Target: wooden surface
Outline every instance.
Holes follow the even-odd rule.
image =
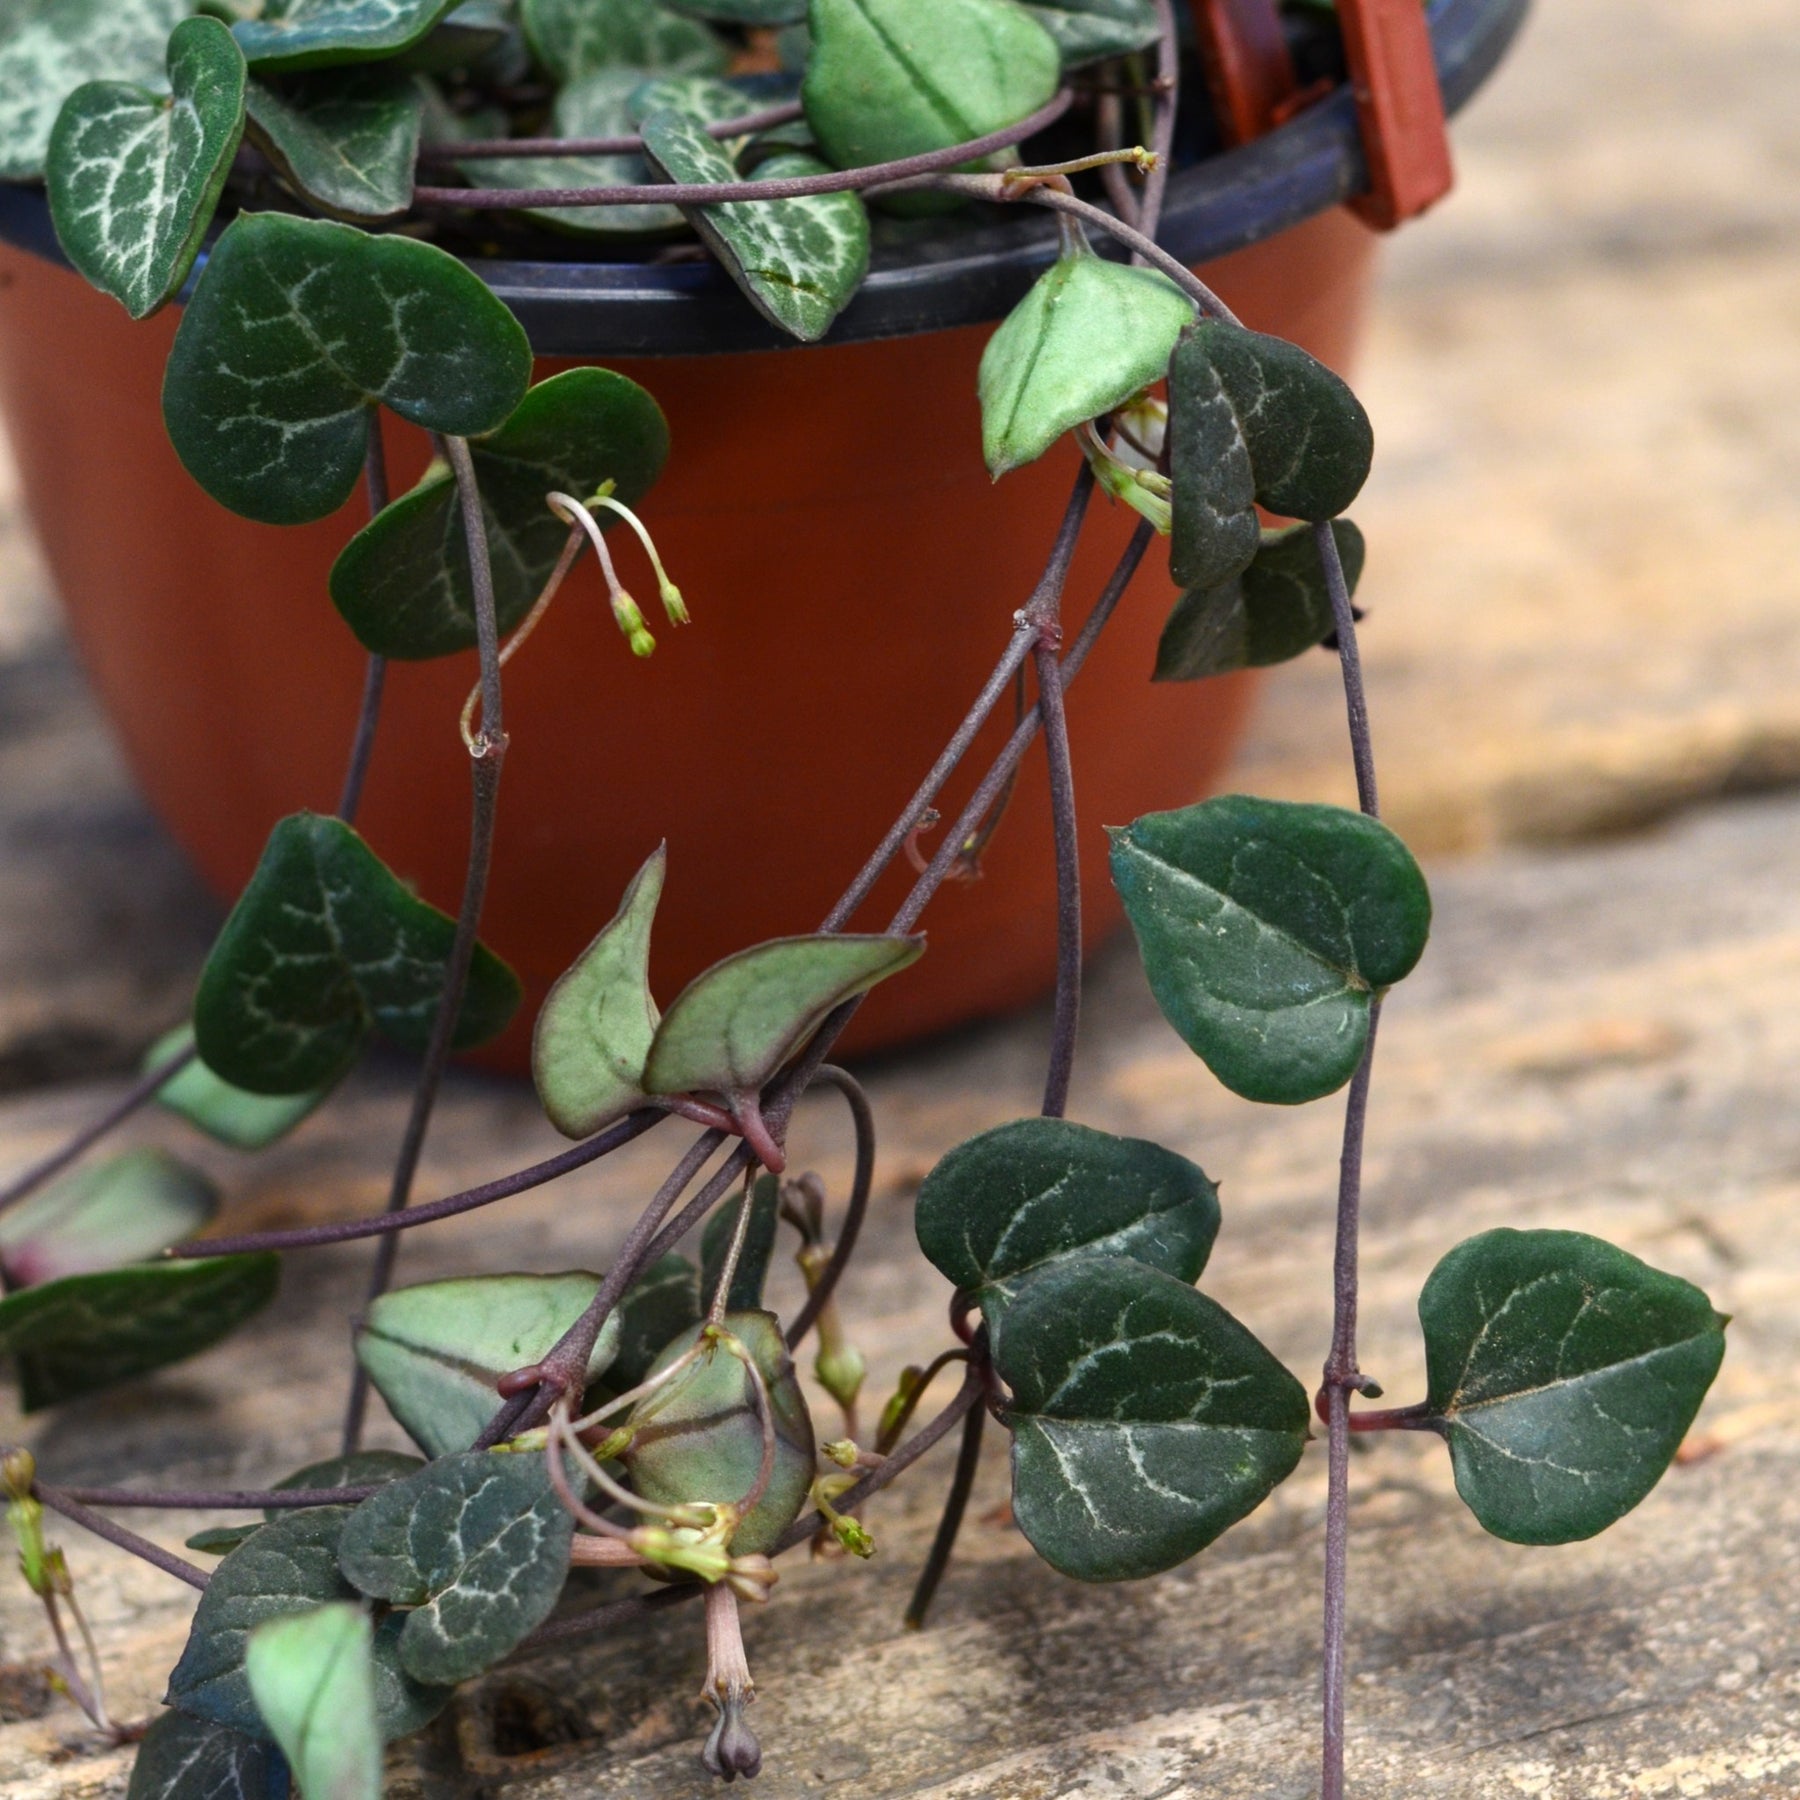
[[[1431,858],[1438,921],[1425,963],[1388,1010],[1371,1121],[1363,1363],[1400,1403],[1422,1390],[1416,1291],[1454,1242],[1497,1223],[1586,1228],[1701,1283],[1734,1319],[1725,1367],[1680,1466],[1636,1514],[1592,1544],[1528,1551],[1485,1538],[1456,1501],[1440,1445],[1385,1438],[1358,1457],[1352,1531],[1351,1768],[1361,1800],[1788,1796],[1800,1791],[1800,1396],[1800,796],[1728,797],[1791,780],[1800,752],[1792,692],[1800,658],[1800,288],[1791,251],[1800,212],[1793,14],[1773,0],[1543,5],[1514,63],[1460,129],[1462,191],[1398,243],[1365,381],[1383,452],[1362,519],[1372,538],[1367,648],[1390,813]],[[949,1467],[943,1451],[871,1511],[875,1561],[794,1567],[748,1628],[768,1800],[1301,1799],[1313,1791],[1323,1458],[1317,1445],[1266,1508],[1178,1573],[1096,1590],[1051,1575],[1004,1520],[1004,1445],[994,1432],[964,1545],[925,1633],[897,1627]],[[59,645],[16,518],[0,552],[0,1171],[41,1154],[115,1090],[111,1080],[180,1009],[217,917],[135,801]],[[1205,1283],[1309,1382],[1324,1353],[1339,1103],[1259,1110],[1224,1096],[1158,1020],[1127,950],[1095,966],[1072,1111],[1191,1153],[1221,1182],[1226,1224]],[[66,1481],[263,1482],[331,1448],[366,1247],[292,1257],[276,1307],[226,1347],[65,1419],[0,1419]],[[668,1800],[702,1794],[699,1620],[685,1617],[491,1675],[392,1773],[397,1794]],[[879,1397],[899,1367],[946,1342],[945,1289],[911,1243],[910,1193],[948,1144],[1034,1106],[1047,1024],[1042,1011],[868,1069],[883,1141],[874,1217],[845,1304]],[[242,1227],[372,1211],[404,1109],[404,1070],[377,1064],[281,1147],[255,1160],[198,1147],[174,1122],[148,1119],[121,1140],[165,1142],[216,1171]],[[593,1172],[410,1240],[402,1277],[602,1263],[678,1140],[667,1130]],[[0,1790],[13,1800],[119,1795],[130,1764],[23,1674],[45,1650],[41,1621],[16,1583],[0,1582]],[[189,1592],[71,1528],[59,1530],[94,1616],[118,1713],[148,1715],[187,1629]],[[1343,795],[1342,702],[1323,656],[1274,677],[1242,779],[1269,792]],[[558,1147],[524,1092],[457,1077],[428,1148],[420,1192],[445,1192]],[[849,1151],[834,1099],[802,1111],[796,1154],[842,1193]],[[171,1546],[211,1518],[149,1514],[137,1521]]]

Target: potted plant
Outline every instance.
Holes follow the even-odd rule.
[[[746,873],[738,888],[672,896],[657,955],[676,984],[739,941],[825,910],[862,842],[839,797],[894,810],[986,669],[962,623],[989,607],[1006,613],[1035,576],[1042,524],[1074,466],[1069,446],[995,485],[980,461],[973,383],[988,330],[1056,254],[1055,225],[1036,207],[972,207],[919,221],[874,210],[870,271],[819,346],[802,351],[665,221],[659,232],[557,232],[538,216],[431,204],[400,222],[463,253],[526,326],[544,377],[582,356],[631,376],[657,397],[675,449],[646,509],[707,629],[675,638],[594,706],[609,625],[590,605],[559,606],[513,682],[535,725],[516,753],[531,769],[505,813],[488,930],[538,999],[586,937],[592,895],[619,889],[650,844],[667,835],[678,857],[703,843]],[[177,310],[134,325],[121,307],[43,259],[59,251],[41,186],[0,186],[7,283],[0,291],[0,390],[30,502],[82,655],[144,790],[220,895],[238,892],[275,816],[333,802],[362,683],[362,647],[320,598],[361,502],[322,523],[277,529],[235,517],[196,488],[163,432],[159,393]],[[1337,85],[1274,132],[1225,152],[1195,79],[1172,163],[1160,238],[1258,326],[1290,337],[1348,373],[1375,240],[1336,203],[1360,184],[1362,155],[1351,93]],[[1192,798],[1213,780],[1249,701],[1248,680],[1219,682],[1205,700],[1145,686],[1166,587],[1126,612],[1073,702],[1095,801],[1109,814]],[[1055,935],[1043,809],[1025,807],[992,848],[986,882],[958,885],[938,926],[942,961],[871,1009],[866,1041],[905,1036],[1020,1002],[1041,987]],[[455,903],[462,847],[439,823],[463,793],[459,749],[435,725],[466,689],[468,657],[389,666],[387,736],[371,770],[364,819],[396,867],[442,905]],[[392,83],[417,50],[341,68],[249,74],[246,139],[225,188],[223,207],[310,207],[265,160],[264,94]],[[1446,101],[1458,105],[1494,65],[1518,20],[1523,0],[1442,0],[1432,22]],[[555,78],[523,60],[516,21],[499,70],[418,75],[478,123],[491,94],[511,102],[512,131],[555,131]],[[1090,148],[1105,105],[1139,108],[1102,62],[1069,68],[1070,109],[1029,152],[1041,159]],[[714,779],[743,680],[766,699],[756,728],[762,791],[751,809]],[[625,44],[632,54],[723,63],[727,39],[750,61],[745,37],[689,20],[663,45]],[[1342,72],[1335,28],[1315,10],[1293,27],[1304,82]],[[1129,517],[1110,508],[1084,538],[1077,574],[1097,582],[1129,536]],[[59,69],[160,84],[175,9],[126,64]],[[425,435],[388,413],[383,421],[397,493],[429,462]],[[563,85],[599,96],[624,132],[634,87],[608,63]],[[616,783],[596,806],[590,769],[634,767],[655,740],[659,779]],[[1068,15],[1113,21],[1113,48],[1144,30],[1142,6]],[[1090,846],[1091,933],[1118,920]],[[508,180],[550,179],[557,157],[498,159]],[[795,76],[738,78],[755,110]],[[20,27],[5,65],[35,92]],[[587,169],[589,180],[644,174],[616,156]],[[449,186],[455,164],[420,163],[416,181]],[[812,753],[821,733],[837,747],[828,782]],[[100,514],[71,500],[99,484],[109,496]],[[883,570],[887,606],[869,604],[871,569]],[[526,1046],[516,1033],[496,1053],[521,1067]],[[494,160],[475,160],[466,179],[494,182]]]
[[[760,1770],[738,1610],[769,1599],[781,1552],[813,1539],[868,1554],[867,1502],[952,1431],[962,1452],[909,1617],[922,1622],[955,1540],[988,1419],[1011,1434],[1013,1517],[1045,1561],[1091,1582],[1145,1578],[1193,1557],[1295,1469],[1316,1411],[1328,1434],[1322,1792],[1342,1795],[1348,1446],[1353,1432],[1427,1431],[1444,1438],[1461,1494],[1488,1531],[1526,1545],[1590,1537],[1639,1503],[1664,1471],[1721,1361],[1725,1322],[1696,1288],[1580,1233],[1494,1231],[1447,1250],[1419,1298],[1430,1383],[1419,1403],[1377,1411],[1355,1347],[1362,1138],[1382,998],[1424,951],[1431,899],[1408,850],[1380,821],[1353,602],[1363,544],[1346,517],[1373,459],[1372,426],[1346,383],[1299,345],[1252,329],[1153,236],[1177,105],[1172,14],[1115,0],[1058,9],[1055,25],[1155,28],[1150,141],[967,168],[1054,103],[1062,56],[1045,22],[1015,0],[813,0],[800,117],[833,166],[795,165],[786,135],[745,178],[751,126],[689,80],[659,82],[636,137],[669,180],[508,191],[504,206],[680,208],[745,298],[800,336],[820,336],[860,275],[865,201],[924,216],[970,200],[1051,214],[1057,248],[982,348],[976,382],[983,461],[1003,486],[1073,436],[1079,451],[1038,580],[984,626],[992,667],[943,749],[818,929],[741,942],[658,1007],[649,954],[667,888],[742,880],[739,867],[650,849],[531,1020],[531,1073],[568,1151],[460,1194],[415,1204],[412,1178],[450,1052],[501,1033],[520,1008],[518,977],[479,940],[517,705],[508,667],[589,549],[631,652],[690,613],[633,510],[669,453],[663,415],[642,383],[586,367],[532,382],[531,343],[493,286],[437,244],[273,209],[240,211],[217,238],[172,342],[161,400],[174,451],[206,491],[249,517],[285,525],[329,516],[363,480],[373,512],[333,564],[331,598],[375,658],[338,808],[277,820],[202,972],[193,1011],[110,1115],[0,1193],[0,1337],[31,1408],[66,1404],[216,1343],[268,1300],[285,1253],[366,1236],[379,1242],[340,1454],[254,1491],[69,1490],[18,1448],[0,1459],[23,1568],[57,1635],[63,1685],[108,1730],[98,1678],[73,1647],[77,1573],[46,1536],[46,1509],[101,1532],[202,1591],[189,1639],[136,1763],[133,1795],[377,1793],[384,1742],[422,1728],[466,1682],[524,1645],[603,1629],[686,1630],[685,1603],[706,1616],[709,1769],[728,1780]],[[1108,871],[1167,1021],[1225,1087],[1271,1105],[1347,1091],[1329,1358],[1314,1396],[1200,1287],[1221,1217],[1215,1182],[1187,1158],[1065,1118],[1078,1031],[1088,795],[1064,703],[1163,538],[1176,601],[1156,622],[1156,679],[1181,691],[1329,646],[1341,662],[1359,810],[1229,797],[1144,811],[1109,836]],[[1056,989],[1041,1111],[948,1149],[917,1196],[919,1246],[947,1281],[949,1324],[875,1415],[834,1297],[874,1180],[874,1125],[859,1083],[827,1059],[868,991],[914,978],[924,907],[997,828],[1027,751],[1041,735],[1048,777]],[[248,111],[246,53],[298,67],[443,8],[296,3],[253,20],[180,19],[168,39],[172,99],[104,82],[75,88],[51,133],[50,203],[70,254],[139,311],[178,291]],[[383,1214],[258,1234],[206,1235],[216,1196],[168,1157],[73,1167],[110,1124],[150,1097],[239,1145],[267,1142],[328,1096],[376,1031],[420,1051],[421,1069]],[[553,1180],[678,1117],[700,1127],[604,1271],[391,1285],[399,1235]],[[456,915],[418,897],[353,823],[380,718],[383,660],[474,648],[478,673],[457,719],[472,797]],[[787,1163],[793,1105],[814,1080],[843,1094],[858,1137],[857,1175],[840,1213]],[[209,1569],[148,1543],[111,1515],[145,1503],[237,1508],[248,1522],[192,1542]],[[378,406],[434,434],[437,459],[399,500],[388,494]],[[1101,489],[1136,518],[1110,573],[1084,589],[1077,555]],[[785,1321],[761,1304],[781,1234],[795,1238],[809,1298]],[[743,805],[761,697],[750,687],[716,783]],[[558,1612],[572,1567],[648,1576],[651,1587]],[[1151,178],[1110,212],[1072,190],[1072,176],[1133,165]],[[280,88],[261,128],[294,183],[305,160],[275,108],[310,109],[311,90]],[[877,933],[845,929],[910,848],[918,867]],[[423,1455],[360,1449],[371,1385]],[[626,592],[604,526],[642,532],[652,582]],[[608,6],[525,0],[539,33],[614,17]],[[927,834],[957,764],[986,765],[948,826]],[[691,0],[692,11],[767,24],[781,4]],[[647,773],[685,721],[672,712],[642,748]],[[1017,712],[987,755],[981,729],[1018,692]],[[967,100],[985,82],[1001,90],[998,123]],[[489,9],[463,7],[453,29],[480,35]],[[810,1399],[794,1359],[816,1332]]]

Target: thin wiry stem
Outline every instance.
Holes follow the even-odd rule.
[[[855,1167],[844,1219],[832,1256],[784,1335],[790,1351],[800,1345],[831,1298],[855,1250],[867,1210],[875,1169],[876,1143],[873,1109],[865,1089],[846,1071],[834,1065],[821,1064],[817,1078],[838,1089],[849,1105],[856,1139]]]
[[[917,1630],[923,1628],[929,1608],[948,1565],[961,1527],[979,1463],[986,1408],[977,1404],[966,1412],[956,1468],[932,1546],[902,1620],[907,1628]]]
[[[379,1490],[377,1486],[362,1485],[319,1489],[227,1490],[206,1489],[151,1491],[111,1488],[61,1487],[57,1490],[69,1500],[92,1506],[162,1510],[250,1510],[297,1509],[327,1505],[356,1505]]]
[[[188,1241],[164,1253],[169,1258],[190,1259],[318,1247],[403,1231],[482,1208],[548,1183],[600,1159],[663,1123],[669,1115],[661,1110],[643,1109],[601,1132],[541,1162],[439,1200],[407,1207],[403,1211],[317,1225]]]
[[[468,559],[481,674],[482,724],[470,751],[472,790],[470,841],[463,893],[435,1016],[392,1177],[386,1210],[391,1214],[405,1210],[459,1022],[491,868],[498,788],[507,746],[502,713],[502,691],[495,595],[481,497],[467,442],[451,436],[443,441],[455,479]],[[360,1441],[367,1405],[368,1377],[360,1362],[354,1368],[342,1434],[344,1453],[352,1452]],[[367,1298],[371,1303],[385,1292],[392,1278],[400,1237],[390,1232],[378,1242]]]
[[[346,824],[353,824],[358,812],[375,743],[388,666],[385,657],[371,651],[367,660],[363,691],[352,748],[336,812]],[[372,413],[368,427],[369,439],[364,468],[367,509],[372,520],[389,505],[390,489],[383,437],[378,413]]]
[[[1024,120],[960,144],[880,164],[817,175],[758,181],[620,184],[579,188],[507,189],[415,187],[414,200],[418,206],[487,209],[548,208],[648,204],[695,206],[747,200],[766,201],[857,190],[963,164],[1020,142],[1057,121],[1072,103],[1072,91],[1065,88]]]
[[[194,1061],[197,1053],[192,1046],[159,1062],[141,1076],[103,1114],[82,1129],[51,1154],[25,1169],[0,1189],[0,1213],[13,1207],[70,1166],[102,1139],[156,1095],[165,1084]]]
[[[1322,1737],[1322,1800],[1344,1800],[1350,1411],[1350,1395],[1367,1384],[1358,1366],[1359,1240],[1363,1153],[1369,1092],[1381,1007],[1379,996],[1371,1003],[1367,1043],[1348,1091],[1340,1165],[1333,1280],[1334,1316],[1331,1346],[1323,1373],[1328,1427],[1328,1486],[1323,1624]],[[1378,792],[1354,614],[1331,526],[1328,521],[1313,527],[1331,601],[1346,700],[1347,720],[1361,808],[1370,817],[1378,816]]]
[[[1179,89],[1179,49],[1176,18],[1172,0],[1153,0],[1158,24],[1158,79],[1155,95],[1154,122],[1151,147],[1155,156],[1147,176],[1136,225],[1151,238],[1155,237],[1165,199],[1171,168]],[[1133,262],[1146,263],[1150,258],[1141,251],[1134,251]]]
[[[1080,868],[1073,773],[1061,679],[1052,642],[1043,637],[1034,652],[1039,684],[1039,714],[1045,735],[1054,836],[1058,915],[1057,968],[1052,1039],[1041,1111],[1045,1117],[1063,1118],[1067,1107],[1080,1014],[1082,969]]]
[[[456,163],[497,158],[633,154],[644,150],[643,136],[634,133],[608,137],[489,139],[421,146],[418,162]],[[802,117],[803,105],[795,99],[704,126],[709,136],[720,140],[749,135]]]
[[[87,1507],[59,1488],[39,1482],[33,1490],[42,1503],[65,1518],[197,1589],[204,1590],[211,1580],[207,1572]]]

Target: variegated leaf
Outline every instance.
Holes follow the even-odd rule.
[[[653,0],[522,0],[521,19],[534,56],[560,82],[568,83],[602,68],[631,68],[641,72],[721,74],[730,60],[726,42],[701,22],[677,14]]]
[[[233,28],[250,65],[260,73],[336,65],[388,58],[422,40],[453,6],[455,0],[264,0],[255,17],[240,20]]]
[[[390,218],[404,212],[411,203],[424,100],[415,79],[384,67],[325,72],[283,84],[251,81],[247,99],[249,132],[297,192],[327,213],[349,220]]]

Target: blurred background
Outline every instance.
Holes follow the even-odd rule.
[[[1355,1590],[1353,1769],[1366,1796],[1789,1796],[1800,1784],[1800,1678],[1791,1612],[1800,1552],[1800,1106],[1800,297],[1800,11],[1788,0],[1540,0],[1510,60],[1456,124],[1457,191],[1388,243],[1359,391],[1377,425],[1377,468],[1356,514],[1370,541],[1363,638],[1386,816],[1427,861],[1439,907],[1433,948],[1385,1025],[1372,1122],[1365,1361],[1403,1402],[1419,1379],[1414,1302],[1422,1275],[1460,1236],[1502,1222],[1590,1228],[1702,1283],[1734,1318],[1731,1353],[1684,1462],[1637,1514],[1596,1544],[1526,1553],[1483,1539],[1457,1507],[1435,1445],[1384,1445],[1357,1498]],[[770,1768],[759,1794],[980,1796],[1029,1792],[1116,1795],[1305,1795],[1315,1660],[1319,1458],[1199,1563],[1157,1583],[1095,1594],[1049,1578],[1005,1525],[1003,1453],[991,1444],[977,1515],[940,1605],[948,1630],[843,1651],[855,1703],[808,1697],[805,1634],[753,1627]],[[184,1007],[219,915],[135,797],[69,655],[7,469],[0,462],[0,1157],[6,1167],[48,1149]],[[1323,1354],[1338,1102],[1279,1113],[1221,1095],[1157,1020],[1127,952],[1097,959],[1074,1111],[1196,1154],[1224,1185],[1228,1228],[1207,1284],[1301,1371]],[[160,1412],[125,1396],[100,1413],[106,1444],[52,1427],[39,1450],[69,1477],[264,1476],[326,1449],[342,1385],[342,1320],[360,1295],[365,1258],[349,1245],[296,1273],[270,1321],[160,1390]],[[942,1332],[943,1294],[910,1245],[909,1194],[946,1144],[1035,1105],[1046,1020],[1040,1011],[874,1067],[885,1154],[867,1266],[845,1288],[876,1388]],[[398,1129],[400,1072],[377,1066],[265,1161],[223,1170],[246,1226],[380,1204],[379,1143]],[[688,1714],[613,1739],[592,1720],[639,1718],[633,1687],[687,1667],[618,1646],[557,1682],[594,1732],[580,1791],[650,1800],[694,1791]],[[1271,674],[1231,785],[1288,797],[1351,799],[1340,683],[1323,654]],[[520,1090],[465,1077],[452,1083],[420,1185],[430,1195],[546,1152],[548,1132]],[[183,1595],[81,1539],[105,1650],[141,1711],[185,1626]],[[567,1267],[660,1170],[646,1149],[508,1210],[506,1250],[522,1266]],[[48,1723],[17,1725],[0,1705],[0,1787],[37,1796],[122,1787],[122,1759],[55,1763]],[[863,1592],[892,1620],[934,1513],[929,1490],[894,1499]],[[407,1249],[409,1278],[448,1272],[489,1251],[463,1220]],[[835,1192],[848,1172],[833,1114],[800,1116]],[[0,1654],[27,1655],[38,1624],[0,1598]],[[556,1784],[488,1746],[489,1771],[548,1795]]]

